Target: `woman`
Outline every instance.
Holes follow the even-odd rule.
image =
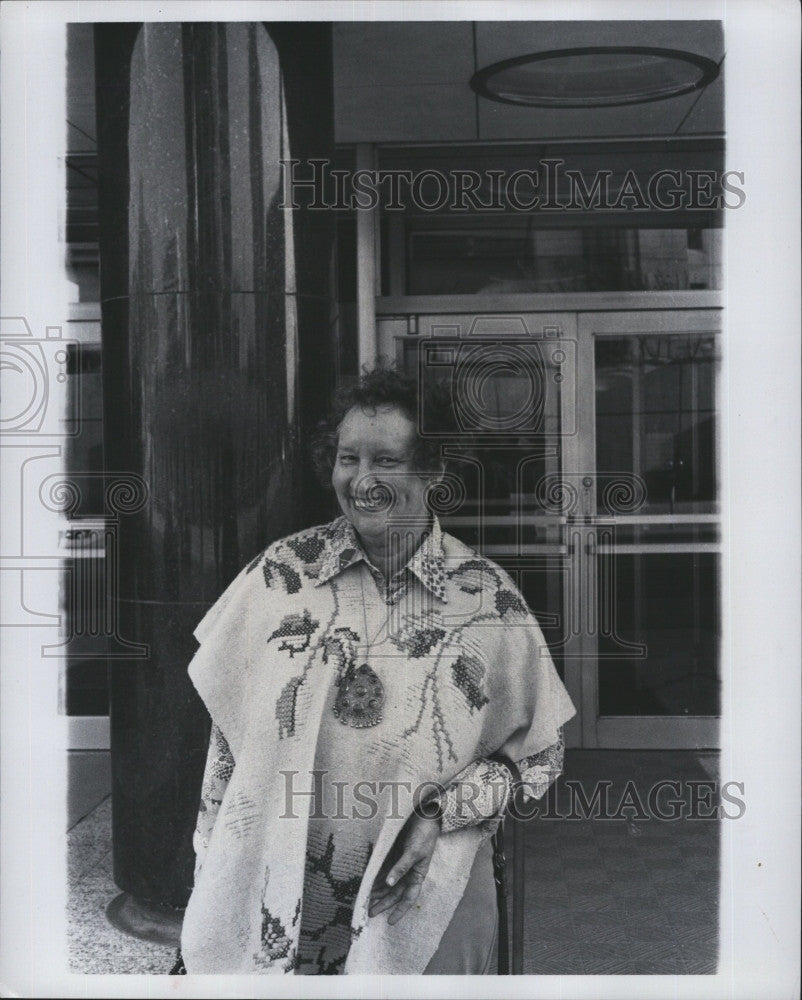
[[[213,719],[213,729],[195,840],[197,856],[195,886],[185,917],[181,946],[188,973],[480,973],[488,970],[495,928],[495,904],[488,840],[509,793],[511,772],[493,756],[516,761],[531,794],[541,796],[562,765],[561,725],[575,712],[554,668],[537,624],[505,571],[442,531],[427,499],[445,476],[436,445],[417,434],[418,403],[415,384],[398,373],[378,369],[341,394],[329,433],[316,449],[343,513],[334,521],[276,542],[243,570],[195,630],[200,644],[189,672]]]

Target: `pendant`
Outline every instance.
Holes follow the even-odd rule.
[[[339,718],[341,723],[356,728],[363,728],[375,726],[382,720],[382,710],[385,698],[382,682],[375,672],[365,663],[357,668],[350,667],[339,681],[339,691],[333,709],[335,716]]]

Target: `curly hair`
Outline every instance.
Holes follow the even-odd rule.
[[[446,389],[433,381],[419,385],[417,380],[392,367],[380,365],[372,370],[364,371],[360,377],[341,384],[336,390],[332,409],[327,418],[319,424],[313,439],[311,449],[313,465],[319,481],[329,487],[336,454],[340,426],[346,414],[356,406],[370,411],[382,406],[393,406],[402,411],[418,430],[414,459],[416,466],[422,471],[441,470],[444,464],[441,454],[441,436],[454,431],[456,425],[450,400]],[[419,433],[423,415],[425,415],[426,437]]]

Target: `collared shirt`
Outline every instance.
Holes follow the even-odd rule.
[[[447,603],[445,588],[445,556],[443,548],[443,533],[438,518],[434,518],[430,529],[425,533],[419,546],[406,564],[388,579],[373,565],[365,552],[351,524],[344,517],[336,520],[328,543],[326,556],[322,562],[317,582],[318,586],[328,583],[333,577],[361,561],[365,564],[386,604],[395,605],[407,592],[410,574],[414,575],[427,590],[441,602]]]

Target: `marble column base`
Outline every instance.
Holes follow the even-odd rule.
[[[184,911],[139,900],[126,891],[117,896],[107,905],[106,912],[107,918],[115,928],[134,937],[155,943],[179,947]]]

